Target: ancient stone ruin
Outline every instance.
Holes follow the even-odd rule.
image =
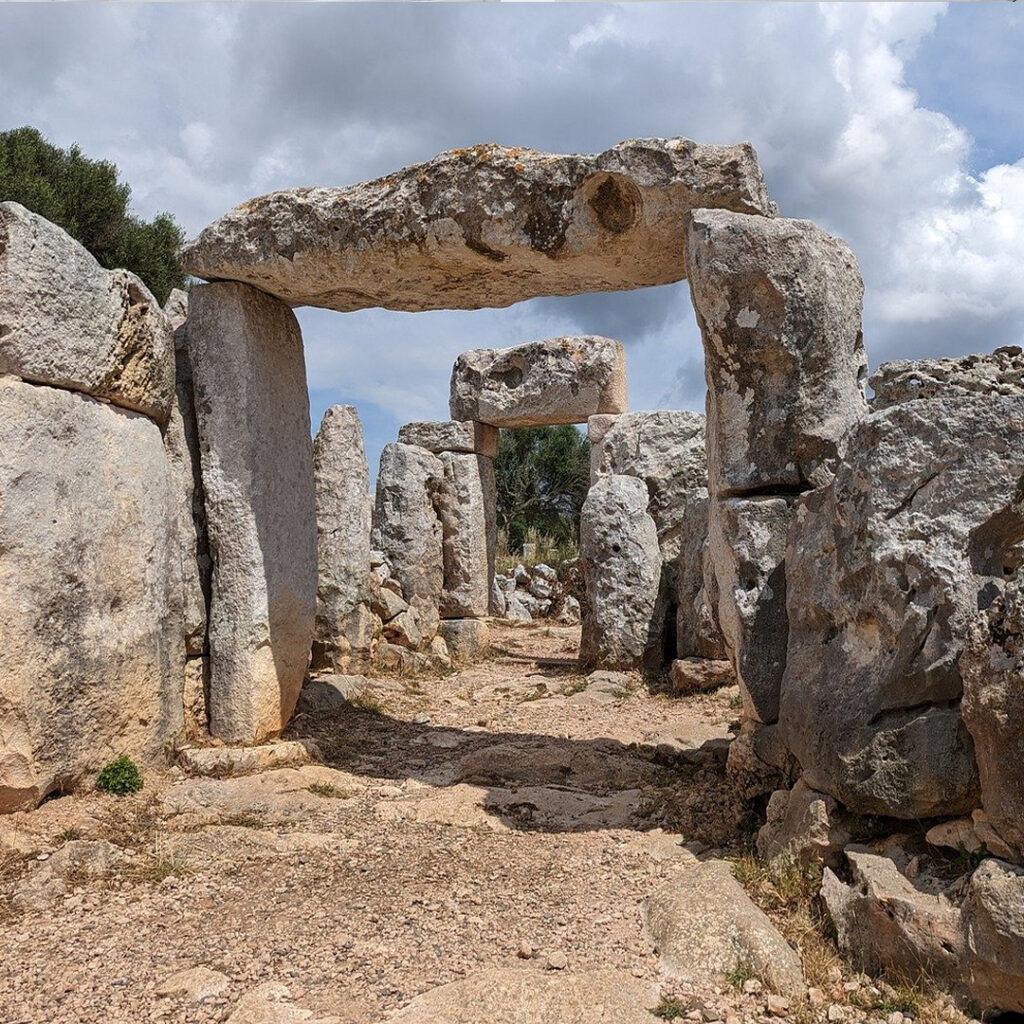
[[[1024,1012],[1024,651],[1021,588],[1024,534],[1024,358],[1016,347],[981,356],[882,365],[868,383],[861,320],[863,285],[851,249],[810,222],[778,217],[750,146],[718,147],[679,140],[633,140],[594,156],[554,156],[490,145],[452,152],[369,184],[279,192],[246,202],[205,229],[182,253],[187,270],[206,281],[160,307],[133,274],[105,269],[58,228],[14,203],[0,205],[0,811],[33,808],[51,794],[90,787],[100,767],[119,753],[157,763],[169,744],[258,744],[287,728],[310,674],[414,673],[467,665],[488,656],[489,621],[575,613],[544,570],[495,579],[495,459],[500,428],[585,423],[592,449],[591,485],[581,520],[581,662],[586,669],[667,672],[681,693],[738,681],[742,723],[728,750],[729,774],[765,820],[757,841],[763,858],[823,865],[822,893],[843,950],[870,970],[922,971],[982,1009]],[[372,509],[360,419],[351,406],[329,408],[313,440],[301,334],[292,307],[424,309],[502,306],[535,296],[637,288],[687,279],[705,350],[708,413],[627,411],[625,348],[607,337],[564,337],[462,353],[452,370],[449,421],[408,423],[382,453]],[[953,848],[977,858],[958,900],[920,875],[923,849],[852,842],[867,815],[890,836],[923,820],[929,849]],[[647,926],[666,950],[681,940],[661,920],[677,889],[652,903]],[[779,953],[779,989],[803,991],[799,965]],[[730,883],[708,867],[706,883],[690,875],[691,896]]]

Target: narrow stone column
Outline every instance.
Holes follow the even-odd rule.
[[[785,555],[792,506],[801,494],[832,480],[849,428],[867,412],[863,385],[866,367],[861,331],[862,283],[853,254],[845,243],[823,232],[812,223],[701,209],[690,216],[685,242],[692,297],[704,343],[708,398],[707,432],[710,554],[719,595],[719,617],[742,689],[747,716],[765,724],[777,721],[788,631]]]
[[[370,667],[373,621],[370,609],[370,511],[367,499],[369,485],[362,426],[355,407],[336,405],[326,410],[313,446],[316,492],[319,578],[317,600],[316,633],[313,648],[313,669],[326,668],[342,673],[362,673]]]
[[[317,574],[316,518],[309,409],[301,333],[289,306],[250,286],[230,281],[194,287],[190,295],[188,341],[192,364],[210,547],[213,566],[209,626],[210,676],[210,728],[213,735],[231,742],[257,742],[281,732],[292,714],[308,663],[316,610]]]

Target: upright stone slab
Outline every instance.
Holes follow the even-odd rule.
[[[281,732],[292,714],[309,660],[316,609],[317,575],[316,518],[308,399],[301,335],[293,313],[285,304],[246,285],[226,281],[192,289],[187,338],[192,362],[213,573],[209,628],[211,733],[225,741],[252,743]]]
[[[469,454],[444,452],[439,457],[443,466],[443,483],[437,494],[436,508],[442,527],[443,579],[439,610],[442,619],[482,618],[489,614],[491,583],[493,579],[496,541],[496,494],[493,458]]]
[[[479,349],[462,353],[455,362],[451,380],[450,411],[454,420],[474,420],[505,428],[580,423],[599,413],[625,413],[627,406],[625,355],[621,342],[597,336],[586,335],[554,338],[503,349]]]
[[[844,460],[832,483],[798,501],[787,559],[788,655],[782,690],[780,724],[810,786],[831,794],[855,811],[907,818],[960,815],[978,808],[979,791],[975,747],[961,712],[965,681],[960,659],[983,611],[994,608],[1020,560],[1021,515],[1015,510],[1024,473],[1024,395],[956,394],[904,402],[865,417],[850,435]],[[977,634],[968,671],[981,762],[998,772],[1015,772],[1019,749],[1010,741],[1005,760],[996,753],[1010,737],[994,724],[984,703],[1000,704],[1013,665],[997,654],[989,669],[989,645]]]
[[[442,526],[435,504],[445,477],[444,466],[440,457],[416,446],[395,443],[385,446],[382,452],[377,482],[373,540],[373,547],[383,552],[393,576],[401,585],[404,598],[415,613],[423,639],[428,642],[436,633],[439,621],[439,607],[443,585]]]
[[[640,666],[650,647],[650,632],[659,592],[662,564],[655,522],[647,512],[648,492],[644,482],[633,476],[609,475],[599,479],[589,492],[582,509],[580,535],[580,554],[587,595],[582,622],[581,663],[589,667],[628,669]]]
[[[632,475],[645,482],[649,495],[648,512],[656,523],[663,564],[661,592],[651,633],[652,640],[678,658],[701,655],[705,647],[717,650],[721,642],[704,635],[713,624],[705,612],[703,596],[703,552],[707,535],[707,469],[704,414],[686,411],[664,410],[593,416],[588,421],[588,433],[591,443],[591,482],[610,474]]]
[[[124,270],[109,271],[101,267],[88,251],[58,227],[14,202],[0,203],[0,374],[13,374],[27,381],[78,391],[142,413],[165,426],[174,402],[175,386],[173,344],[170,324],[152,295],[138,277]]]
[[[375,181],[336,188],[302,188],[254,198],[214,222],[182,250],[185,269],[199,277],[245,281],[294,305],[315,305],[345,311],[375,307],[403,310],[474,308],[508,305],[535,296],[635,288],[678,281],[687,273],[680,239],[688,212],[694,208],[721,207],[748,213],[774,213],[751,146],[707,146],[679,138],[628,140],[600,154],[562,155],[491,144],[456,150]]]
[[[691,216],[685,240],[692,298],[703,337],[708,388],[708,440],[710,489],[716,497],[799,492],[828,482],[839,459],[842,443],[852,423],[865,414],[866,361],[861,330],[863,285],[853,254],[845,243],[806,221],[775,219],[702,209]]]
[[[837,466],[848,431],[866,411],[863,383],[867,368],[861,333],[862,282],[850,248],[811,223],[701,209],[690,216],[685,241],[692,297],[704,343],[708,414],[707,429],[710,552],[718,593],[719,620],[743,691],[747,713],[762,723],[776,722],[787,641],[785,549],[790,505],[796,495],[828,483]]]
[[[0,812],[31,808],[52,791],[91,788],[102,766],[123,752],[145,765],[161,759],[165,745],[181,731],[184,654],[179,543],[174,485],[158,425],[145,417],[70,391],[26,383],[4,375],[0,386]]]
[[[366,499],[369,487],[362,426],[355,407],[336,405],[326,410],[313,446],[317,523],[319,576],[316,625],[312,669],[329,668],[341,674],[363,672],[369,668],[373,626],[370,608],[370,517]]]

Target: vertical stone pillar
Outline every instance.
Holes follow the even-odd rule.
[[[862,283],[853,254],[841,240],[828,235],[811,223],[701,209],[690,216],[685,243],[691,294],[703,338],[708,389],[707,432],[710,554],[719,595],[719,618],[743,693],[747,717],[765,724],[777,721],[788,630],[785,576],[786,541],[793,504],[800,494],[831,481],[849,429],[866,411],[863,383],[867,371],[861,332]]]
[[[249,285],[220,281],[191,290],[188,327],[212,569],[209,633],[210,670],[209,709],[211,734],[230,742],[258,742],[281,731],[291,716],[308,664],[316,610],[317,574],[316,514],[308,397],[301,334],[290,307]]]
[[[316,628],[313,650],[312,668],[348,673],[364,672],[370,668],[373,622],[370,607],[370,511],[367,500],[369,485],[362,426],[355,407],[336,405],[326,410],[313,446],[318,545],[318,582]]]

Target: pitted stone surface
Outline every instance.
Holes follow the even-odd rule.
[[[129,271],[103,269],[88,251],[58,227],[14,202],[0,203],[0,374],[13,374],[25,380],[81,392],[142,413],[164,426],[170,415],[175,395],[175,363],[171,324],[141,280]]]
[[[341,673],[361,672],[369,668],[373,623],[369,610],[370,594],[370,518],[367,497],[369,489],[362,425],[355,407],[335,405],[326,410],[313,445],[313,462],[316,499],[318,550],[317,612],[312,664],[312,669],[328,668]]]
[[[845,459],[832,483],[798,501],[787,559],[789,638],[780,720],[809,785],[837,798],[853,811],[911,818],[965,814],[978,806],[978,779],[974,748],[959,707],[965,689],[958,662],[979,609],[994,599],[1015,559],[1021,519],[1012,510],[1024,471],[1024,398],[978,394],[909,402],[869,415],[850,434]]]
[[[506,428],[586,422],[594,414],[626,412],[627,405],[625,354],[620,342],[597,336],[585,335],[554,338],[503,349],[479,349],[462,353],[455,362],[451,380],[450,410],[454,420],[475,420]]]
[[[685,139],[630,140],[596,155],[555,155],[489,144],[448,152],[375,181],[337,188],[300,188],[251,199],[214,222],[182,250],[183,266],[198,277],[245,281],[295,306],[312,305],[346,311],[375,307],[408,310],[502,307],[530,297],[637,288],[680,280],[687,274],[680,240],[687,214],[695,208],[718,207],[767,216],[774,212],[751,146],[704,146]]]
[[[881,364],[868,381],[874,393],[870,406],[875,410],[881,410],[910,400],[973,394],[998,394],[1012,396],[1024,394],[1024,354],[1019,346],[1005,346],[989,354],[974,354],[956,358],[893,361]]]
[[[413,610],[424,640],[430,640],[437,631],[443,582],[442,527],[435,503],[445,478],[444,464],[439,457],[419,447],[393,442],[382,449],[376,490],[373,547],[382,551],[390,564],[393,578],[401,585],[403,596]]]
[[[849,246],[807,221],[765,218],[712,210],[695,211],[687,228],[686,245],[691,292],[704,342],[708,398],[708,440],[710,491],[715,495],[748,495],[753,491],[801,490],[827,483],[841,454],[842,442],[851,425],[867,411],[863,385],[867,367],[861,332],[862,281]]]
[[[494,458],[497,454],[499,435],[498,429],[488,424],[474,421],[430,421],[405,424],[399,429],[398,442],[421,447],[433,453],[452,452],[477,454]]]
[[[640,666],[651,645],[650,633],[658,598],[662,567],[656,525],[647,511],[648,493],[645,484],[635,476],[609,475],[599,479],[589,492],[582,509],[580,535],[580,560],[586,584],[587,599],[583,614],[580,661],[584,666],[627,669]]]
[[[301,335],[293,313],[279,301],[243,284],[226,282],[195,287],[189,296],[188,343],[192,362],[213,573],[209,624],[211,733],[227,742],[251,743],[279,733],[291,716],[308,665],[316,612],[317,574],[316,515],[308,398]]]
[[[51,791],[91,785],[102,766],[123,752],[144,764],[163,758],[163,745],[181,731],[185,651],[175,491],[159,428],[147,418],[75,393],[0,377],[0,750],[0,812],[33,806]]]

